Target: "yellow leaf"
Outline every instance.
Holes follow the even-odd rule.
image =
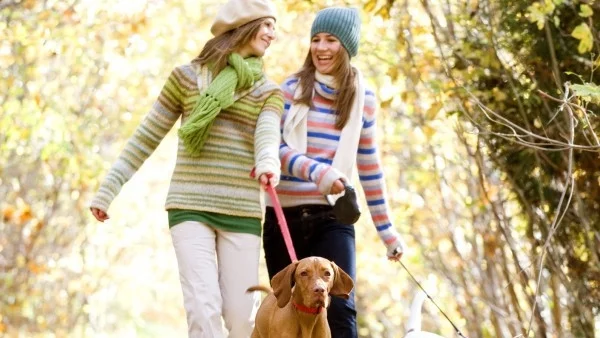
[[[591,31],[589,27],[586,23],[581,23],[572,31],[571,36],[581,41],[580,42],[578,48],[578,52],[581,54],[585,53],[591,50],[593,45],[593,37]]]
[[[29,205],[24,205],[19,212],[19,221],[22,225],[23,224],[27,222],[33,218],[31,209]]]
[[[399,68],[393,66],[389,68],[386,74],[390,77],[392,81],[396,81],[400,75]]]
[[[36,1],[32,0],[25,0],[23,4],[24,8],[30,10],[34,8],[36,4]]]
[[[389,109],[393,100],[393,98],[390,98],[390,99],[383,101],[379,104],[380,108],[383,109]]]
[[[5,222],[9,221],[12,218],[15,213],[15,209],[14,207],[10,205],[7,205],[3,207],[1,211],[3,221]]]
[[[579,16],[584,17],[589,17],[593,15],[593,11],[590,6],[586,4],[582,4],[580,7],[581,12],[580,10]]]
[[[27,263],[27,267],[29,271],[35,274],[38,274],[46,272],[48,270],[42,265],[40,265],[30,261],[30,262]]]
[[[364,6],[364,11],[367,12],[372,12],[375,7],[377,3],[377,0],[369,0]]]
[[[435,102],[427,111],[426,114],[426,118],[427,120],[431,120],[435,119],[441,109],[442,109],[443,105],[443,104],[439,102]]]
[[[555,9],[555,3],[549,0],[545,0],[542,2],[537,2],[529,6],[527,16],[530,22],[535,22],[540,30],[544,27],[546,21],[546,17],[553,13]]]
[[[492,89],[492,94],[494,97],[495,101],[499,101],[499,102],[503,101],[507,99],[507,95],[496,87]]]
[[[541,8],[542,8],[543,12],[548,15],[553,13],[555,9],[555,2],[554,2],[550,0],[544,0],[544,2]]]
[[[540,4],[536,3],[533,5],[529,6],[527,16],[530,22],[535,22],[537,25],[538,29],[543,29],[545,22],[545,18],[544,14],[540,11],[539,5]]]
[[[382,6],[376,13],[376,15],[378,15],[382,17],[384,19],[390,19],[390,6],[388,5],[384,5],[386,6]]]
[[[432,140],[431,139],[434,135],[436,132],[436,130],[430,126],[426,125],[422,127],[423,132],[428,140]]]
[[[44,10],[38,14],[38,18],[37,18],[39,22],[44,22],[42,21],[47,20],[50,16],[50,11],[46,10]]]

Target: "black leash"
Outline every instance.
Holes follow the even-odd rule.
[[[437,308],[450,323],[453,327],[458,335],[461,337],[466,338],[457,327],[444,312],[437,304],[433,299],[425,290],[421,285],[410,272],[402,262],[403,261],[398,261],[411,278],[426,295]]]

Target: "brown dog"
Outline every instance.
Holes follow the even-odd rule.
[[[308,257],[292,263],[273,277],[271,283],[274,291],[266,297],[258,310],[252,338],[330,338],[331,334],[327,320],[327,309],[330,299],[330,295],[339,296],[347,299],[354,286],[351,277],[334,263],[321,257]],[[248,291],[268,291],[263,287],[258,286],[249,288]]]

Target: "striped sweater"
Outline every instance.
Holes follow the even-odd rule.
[[[335,97],[335,93],[323,84],[315,82],[315,93],[313,99],[313,107],[309,110],[307,120],[307,146],[306,155],[288,147],[283,140],[279,150],[282,167],[281,183],[277,186],[278,196],[283,207],[288,207],[309,204],[328,204],[325,198],[319,191],[329,191],[334,181],[340,178],[336,170],[329,170],[338,147],[341,131],[335,128],[336,113],[332,108],[332,101]],[[366,90],[362,127],[357,155],[357,166],[360,183],[364,191],[371,216],[380,238],[389,249],[397,247],[400,237],[392,225],[390,218],[390,210],[387,203],[385,182],[377,147],[375,136],[376,132],[376,97],[372,91]],[[281,86],[284,97],[284,112],[282,118],[282,127],[289,111],[298,82],[298,78],[290,77]]]
[[[279,126],[283,103],[282,93],[276,84],[263,78],[246,90],[235,93],[235,103],[218,114],[210,130],[201,155],[197,157],[190,156],[185,149],[182,141],[178,140],[177,160],[171,179],[165,207],[169,209],[179,209],[211,212],[227,215],[262,219],[264,206],[260,186],[256,179],[250,177],[251,169],[256,168],[257,177],[266,172],[280,174],[280,163],[278,155],[280,140]],[[106,211],[123,186],[148,158],[179,118],[183,124],[194,107],[201,85],[212,81],[212,75],[208,69],[195,64],[188,64],[174,68],[153,106],[127,143],[105,178],[90,206]]]

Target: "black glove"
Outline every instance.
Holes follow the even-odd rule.
[[[342,196],[336,200],[335,204],[333,204],[333,212],[337,220],[341,223],[350,225],[356,223],[360,217],[361,213],[357,200],[356,192],[354,188],[344,182],[345,191],[343,196]],[[330,204],[329,195],[327,199]]]

